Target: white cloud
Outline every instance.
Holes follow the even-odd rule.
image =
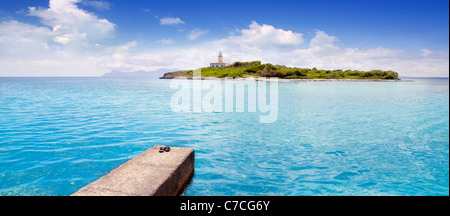
[[[60,36],[55,37],[54,40],[55,42],[65,45],[69,43],[71,39],[70,40],[71,35],[67,34],[66,35]]]
[[[169,38],[165,38],[165,39],[158,40],[157,43],[160,44],[170,45],[174,43],[175,41],[173,39]]]
[[[116,25],[112,23],[78,7],[80,0],[50,0],[49,8],[38,8],[30,7],[27,14],[40,20],[42,26],[28,24],[13,20],[0,22],[0,76],[99,76],[112,70],[153,70],[163,68],[193,69],[208,66],[209,62],[217,61],[218,50],[223,50],[225,62],[260,60],[264,62],[289,66],[331,69],[354,69],[365,70],[380,69],[397,71],[403,76],[449,76],[449,66],[448,53],[439,53],[426,49],[414,53],[382,47],[367,49],[363,49],[355,47],[341,47],[337,44],[338,38],[323,31],[317,30],[314,37],[309,40],[305,40],[302,33],[278,28],[270,25],[253,22],[246,28],[238,30],[232,35],[217,40],[198,43],[194,47],[187,45],[180,47],[171,46],[166,49],[150,50],[139,50],[139,45],[135,40],[125,44],[109,45],[115,33]],[[184,23],[180,18],[161,18],[161,25],[175,25]],[[206,34],[206,30],[195,29],[189,33],[188,38],[194,40]],[[165,38],[156,42],[162,44],[174,44],[172,38]]]
[[[430,50],[426,49],[423,49],[422,51],[422,55],[423,57],[427,57],[433,55],[434,52]]]
[[[13,20],[11,21],[0,22],[0,54],[2,58],[7,58],[20,57],[24,58],[37,57],[44,55],[48,53],[45,48],[48,48],[54,37],[57,36],[54,32],[47,28],[43,27],[38,27],[33,25],[27,24]]]
[[[261,25],[254,21],[253,21],[249,27],[249,29],[243,29],[239,31],[240,35],[227,37],[221,41],[221,43],[238,45],[254,47],[263,48],[268,48],[281,49],[292,48],[297,46],[303,43],[303,35],[299,33],[295,33],[289,30],[277,29],[270,25],[265,24]]]
[[[37,9],[34,7],[29,7],[28,15],[38,17],[43,24],[53,28],[53,30],[61,34],[65,34],[67,38],[71,41],[81,40],[86,42],[90,42],[102,40],[106,38],[111,38],[115,30],[115,24],[112,23],[105,19],[100,19],[94,14],[81,9],[77,5],[81,0],[50,0],[49,4],[49,8],[41,8]]]
[[[179,18],[169,17],[167,17],[165,18],[160,19],[160,24],[163,25],[175,25],[184,24],[186,23]]]
[[[326,55],[332,53],[333,53],[339,49],[335,44],[338,40],[335,36],[330,36],[324,32],[317,29],[315,37],[311,39],[310,43],[310,47],[307,51],[312,52],[318,54],[320,53]]]
[[[202,36],[208,33],[209,31],[210,30],[205,30],[195,29],[191,31],[190,32],[187,37],[188,39],[192,41],[195,40],[199,39]]]
[[[101,48],[100,44],[105,43],[112,39],[115,31],[115,25],[104,19],[100,19],[94,14],[81,9],[76,5],[81,2],[78,0],[49,0],[49,8],[41,8],[29,7],[27,15],[39,18],[43,26],[37,26],[19,22],[15,20],[0,22],[0,76],[91,76],[100,75],[105,72],[105,69],[97,67],[95,60],[99,55],[103,55],[108,52],[108,49]]]
[[[236,34],[215,41],[205,42],[192,48],[186,48],[169,51],[149,52],[142,54],[128,56],[122,65],[132,69],[143,69],[147,67],[167,67],[185,69],[192,69],[207,66],[209,62],[215,61],[219,50],[223,50],[225,62],[260,60],[264,62],[298,67],[332,69],[374,70],[372,69],[393,70],[399,72],[401,76],[448,76],[449,65],[448,54],[428,56],[415,55],[404,51],[380,47],[368,49],[363,49],[355,47],[341,47],[337,45],[338,38],[319,30],[315,32],[315,36],[309,40],[308,47],[300,48],[304,41],[302,34],[287,30],[279,29],[269,25],[262,25],[254,22],[246,29],[239,30]]]
[[[214,54],[210,52],[211,55],[207,55],[204,51],[204,47],[200,48],[193,48],[177,49],[176,51],[170,50],[159,52],[151,52],[136,54],[130,53],[126,53],[123,61],[110,61],[108,58],[105,62],[105,66],[112,69],[117,68],[120,70],[128,71],[145,70],[149,71],[158,69],[163,68],[170,68],[191,69],[196,68],[203,67],[208,63],[211,56],[217,56],[217,53],[214,52]]]

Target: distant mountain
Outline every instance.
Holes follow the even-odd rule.
[[[110,72],[103,75],[102,77],[105,78],[145,78],[160,77],[166,73],[169,72],[173,71],[177,71],[179,69],[158,69],[160,70],[151,71],[147,71],[139,70],[141,71],[128,72],[118,71],[114,70]]]

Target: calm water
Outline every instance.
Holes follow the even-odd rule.
[[[418,79],[411,82],[315,82],[279,83],[279,107],[278,122],[271,124],[259,124],[259,113],[173,113],[170,108],[170,99],[175,90],[170,90],[170,80],[143,79],[55,78],[0,78],[0,195],[69,195],[105,174],[154,145],[164,145],[180,147],[192,147],[196,149],[195,177],[184,195],[434,195],[449,195],[449,81],[440,79]]]

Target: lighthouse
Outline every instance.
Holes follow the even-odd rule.
[[[218,58],[218,62],[221,63],[223,62],[223,56],[221,51],[220,50]]]
[[[210,67],[223,67],[230,66],[230,64],[228,63],[223,62],[223,56],[221,51],[220,50],[218,57],[218,62],[216,62],[210,63]]]

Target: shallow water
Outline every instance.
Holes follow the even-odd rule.
[[[170,80],[146,79],[56,78],[0,78],[0,195],[69,195],[105,174],[154,145],[164,145],[180,147],[193,147],[196,151],[195,176],[184,194],[188,196],[197,195],[449,195],[449,79],[416,79],[411,82],[279,82],[278,87],[278,120],[271,124],[259,124],[259,113],[227,113],[223,112],[207,113],[174,113],[170,107],[170,99],[176,90],[170,89]]]

